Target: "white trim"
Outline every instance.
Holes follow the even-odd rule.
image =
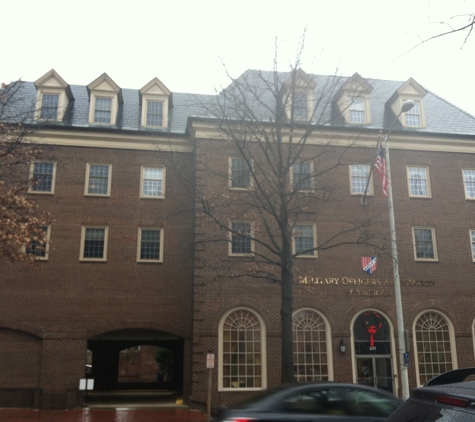
[[[354,164],[349,164],[349,173],[350,191],[350,195],[357,196],[361,196],[365,193],[355,192],[354,193],[353,188],[352,179],[354,177],[361,177],[362,179],[362,176],[353,176],[352,173],[352,167],[356,166],[361,167],[368,167],[368,173],[370,174],[370,178],[368,186],[368,190],[366,194],[366,196],[374,196],[373,177],[373,173],[371,170],[371,165],[365,164],[360,164],[352,163]],[[367,176],[366,179],[367,181]]]
[[[469,229],[469,236],[470,246],[471,256],[472,262],[475,262],[475,242],[472,242],[472,231],[475,235],[475,229]]]
[[[449,330],[449,336],[451,349],[452,367],[454,369],[458,369],[458,364],[456,348],[456,341],[454,327],[452,322],[450,318],[443,312],[437,309],[429,308],[417,314],[413,321],[412,325],[413,345],[414,365],[416,373],[416,381],[418,382],[417,387],[422,386],[420,380],[419,365],[417,343],[416,334],[415,330],[418,319],[423,315],[427,313],[432,312],[438,314],[444,318],[448,326]]]
[[[100,125],[108,126],[115,125],[117,116],[118,108],[118,96],[115,92],[105,91],[99,91],[95,92],[91,92],[90,97],[89,124],[95,125],[102,126]],[[96,99],[103,98],[111,99],[111,113],[110,122],[95,122]]]
[[[328,377],[328,381],[334,381],[334,373],[333,350],[333,341],[331,326],[328,320],[323,313],[314,308],[308,307],[302,307],[304,308],[299,308],[293,312],[292,317],[292,324],[294,318],[296,314],[302,311],[310,311],[316,313],[323,321],[325,325],[326,338],[327,358]]]
[[[439,260],[438,257],[437,245],[435,227],[431,226],[412,226],[411,228],[412,232],[413,248],[414,259],[415,261],[428,262],[434,262]],[[429,229],[431,230],[431,234],[434,253],[434,258],[418,258],[417,256],[415,236],[415,232],[413,231],[416,229]]]
[[[357,382],[357,368],[356,361],[357,357],[363,357],[367,355],[357,355],[355,352],[355,342],[354,331],[353,327],[356,320],[358,316],[367,311],[374,311],[383,316],[384,316],[389,325],[390,331],[391,353],[390,357],[393,374],[393,383],[394,395],[398,397],[398,390],[400,387],[397,382],[400,378],[398,375],[398,362],[399,362],[396,351],[396,340],[394,328],[393,324],[391,320],[386,313],[376,308],[363,308],[355,313],[350,323],[350,330],[351,334],[350,339],[353,382],[355,385]],[[373,356],[379,356],[378,354]]]
[[[475,200],[475,196],[471,197],[467,196],[467,190],[465,176],[465,171],[471,171],[475,172],[475,169],[471,168],[462,168],[462,177],[463,181],[464,191],[465,200]],[[475,181],[474,182],[475,184]]]
[[[229,234],[228,251],[228,256],[237,257],[242,256],[246,257],[252,256],[254,255],[254,251],[255,243],[253,238],[254,236],[254,226],[253,221],[245,220],[231,220],[229,223],[229,231],[228,236]],[[235,223],[245,223],[250,225],[250,232],[251,252],[247,253],[233,253],[232,250],[232,244],[233,236],[234,234],[232,230],[232,225]]]
[[[95,163],[86,163],[86,175],[85,180],[84,195],[87,196],[91,196],[110,197],[111,195],[111,188],[112,168],[112,164],[101,163],[97,163],[93,162]],[[89,193],[89,191],[90,167],[93,166],[98,166],[107,167],[109,168],[108,175],[108,182],[107,193],[105,194],[93,193]]]
[[[431,191],[430,175],[429,168],[428,166],[408,165],[406,166],[406,170],[408,189],[408,194],[410,198],[423,198],[428,199],[432,198]],[[411,192],[411,185],[410,181],[413,180],[425,180],[423,179],[411,179],[410,174],[410,169],[424,169],[426,172],[426,177],[425,179],[427,187],[427,195],[413,195]]]
[[[81,235],[80,254],[79,261],[95,262],[103,262],[107,261],[108,239],[108,226],[90,225],[83,225],[81,228]],[[85,233],[87,228],[95,228],[104,229],[104,253],[102,258],[84,258]]]
[[[30,163],[29,172],[29,179],[32,180],[34,176],[34,167],[36,163],[42,164],[53,164],[53,168],[52,181],[51,191],[37,191],[33,190],[33,186],[30,184],[28,188],[28,193],[35,194],[40,194],[53,195],[55,192],[55,187],[56,173],[57,163],[54,161],[42,161],[38,160]]]
[[[317,241],[317,227],[316,223],[308,222],[299,222],[295,224],[292,235],[292,253],[296,255],[295,240],[295,227],[298,226],[312,226],[313,228],[313,247],[316,248],[318,244]],[[297,258],[304,258],[309,259],[318,258],[318,250],[313,250],[313,255],[304,255],[302,254],[295,257]]]
[[[218,328],[218,391],[234,392],[249,391],[259,391],[267,389],[267,366],[266,335],[266,327],[264,321],[258,312],[250,308],[244,306],[242,307],[236,307],[229,310],[221,317]],[[261,331],[261,375],[262,383],[261,387],[255,388],[223,388],[223,326],[225,321],[230,314],[240,310],[251,312],[259,320]]]
[[[230,190],[234,190],[243,191],[252,190],[253,186],[253,180],[252,176],[251,169],[248,169],[249,175],[249,187],[244,187],[232,186],[233,179],[232,176],[232,164],[233,160],[240,160],[244,161],[244,163],[247,167],[247,163],[246,161],[243,157],[229,156],[228,159],[228,187]],[[251,159],[251,165],[253,165],[253,161]]]
[[[46,236],[45,251],[45,255],[44,257],[33,255],[31,255],[35,257],[35,261],[48,261],[49,259],[49,251],[51,232],[51,225],[42,226],[42,227],[46,227]],[[29,247],[27,246],[23,248],[24,253],[26,253],[26,249]]]
[[[311,160],[301,160],[294,162],[291,167],[290,175],[290,179],[291,189],[294,192],[305,193],[309,193],[314,192],[315,185],[314,176],[314,162]],[[302,188],[297,189],[294,185],[294,180],[293,182],[294,174],[294,167],[297,163],[301,164],[308,163],[310,164],[310,172],[308,176],[308,177],[310,184],[310,188],[308,189],[300,189]]]
[[[140,187],[139,197],[141,198],[148,199],[165,199],[166,176],[166,168],[162,166],[141,166]],[[162,186],[161,195],[157,196],[148,196],[144,195],[144,173],[145,169],[155,169],[162,170]],[[159,179],[155,179],[153,180],[157,180]]]
[[[159,227],[139,227],[138,230],[137,253],[137,262],[142,263],[162,263],[163,261],[164,238],[164,232],[163,228]],[[159,252],[159,260],[151,259],[140,259],[141,252],[142,230],[147,230],[160,231],[160,236],[159,243],[160,247]]]

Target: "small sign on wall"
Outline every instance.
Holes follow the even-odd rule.
[[[206,365],[207,369],[214,369],[215,363],[215,355],[211,353],[208,353],[206,359]]]

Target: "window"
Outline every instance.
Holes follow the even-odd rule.
[[[421,315],[416,321],[414,327],[417,367],[419,378],[419,384],[424,384],[430,379],[437,375],[453,369],[457,366],[453,363],[451,332],[448,322],[442,315],[434,311],[429,311]]]
[[[45,193],[50,194],[54,193],[54,189],[56,168],[56,163],[52,162],[35,162],[30,164],[30,178],[33,182],[31,188],[30,186],[29,192],[34,193]]]
[[[350,97],[349,112],[349,121],[352,123],[366,123],[365,101],[365,97]]]
[[[293,238],[294,242],[294,253],[301,257],[316,257],[317,253],[314,249],[315,245],[316,233],[316,226],[312,224],[296,225],[294,228],[294,234]]]
[[[437,254],[435,236],[435,232],[434,228],[424,227],[419,228],[413,228],[414,253],[416,260],[429,260],[433,261],[438,259]]]
[[[52,94],[42,93],[42,99],[40,117],[41,119],[54,120],[58,120],[59,96],[59,94]]]
[[[472,255],[472,259],[475,263],[475,230],[471,230],[469,231],[470,237],[471,247]]]
[[[218,359],[219,365],[219,390],[233,390],[237,389],[258,390],[266,388],[265,367],[265,329],[262,322],[255,313],[248,309],[238,309],[230,312],[220,321],[219,338],[219,343],[221,359]]]
[[[230,187],[237,189],[248,189],[251,185],[250,170],[246,162],[243,158],[230,158]]]
[[[147,101],[147,126],[159,126],[159,127],[163,126],[163,101]]]
[[[32,239],[29,245],[25,249],[25,253],[28,255],[33,255],[36,260],[47,260],[49,252],[50,227],[51,226],[44,226],[40,228],[43,232],[40,238],[37,233],[32,233]]]
[[[420,127],[422,126],[421,121],[421,117],[420,102],[418,101],[414,101],[414,105],[412,109],[405,113],[405,118],[406,126],[416,127]]]
[[[324,320],[313,310],[301,310],[294,315],[293,320],[293,347],[294,369],[294,377],[297,382],[312,381],[329,381],[329,375],[328,350],[326,327]]]
[[[80,260],[89,261],[106,261],[107,257],[107,249],[108,227],[83,226],[82,228],[81,243]]]
[[[306,93],[295,93],[293,97],[293,118],[297,120],[308,120],[309,116],[308,109],[308,98]]]
[[[230,255],[247,255],[252,253],[253,249],[253,242],[250,236],[252,236],[252,224],[249,222],[232,222],[230,235],[231,239],[230,246]]]
[[[475,170],[468,169],[464,169],[463,172],[463,177],[465,192],[465,198],[468,199],[475,199]]]
[[[105,164],[91,164],[87,164],[86,182],[85,191],[85,195],[106,196],[110,196],[111,178],[111,165]]]
[[[311,162],[295,162],[292,167],[292,181],[293,189],[300,191],[310,191],[312,188],[312,172],[313,170]]]
[[[112,102],[112,98],[106,97],[95,97],[94,121],[96,123],[111,123]]]
[[[372,179],[368,185],[368,178],[370,173],[371,167],[368,165],[350,165],[351,189],[351,194],[355,195],[359,195],[364,194],[367,184],[368,186],[366,194],[372,196],[373,192]]]
[[[410,197],[429,197],[431,196],[429,180],[429,171],[427,167],[407,167],[409,194]]]
[[[165,181],[165,168],[154,168],[142,167],[141,189],[141,193],[140,197],[145,198],[164,198],[165,192],[164,193]]]
[[[163,262],[163,229],[153,228],[139,228],[139,245],[138,252],[137,261],[142,262]]]

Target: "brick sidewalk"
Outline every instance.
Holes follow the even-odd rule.
[[[0,421],[5,422],[119,422],[202,422],[207,421],[207,417],[198,411],[185,409],[109,409],[88,409],[58,410],[41,410],[19,409],[0,409]]]

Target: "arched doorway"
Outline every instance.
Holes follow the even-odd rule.
[[[391,327],[388,321],[385,317],[375,310],[366,310],[358,315],[353,322],[353,346],[355,363],[356,379],[357,383],[387,390],[393,393],[395,393],[393,372]]]
[[[152,390],[157,391],[166,390],[182,394],[183,388],[183,376],[184,344],[183,339],[164,332],[146,329],[125,329],[102,334],[90,339],[88,343],[88,351],[92,356],[91,362],[86,365],[86,377],[94,379],[94,387],[95,391],[114,390]]]

